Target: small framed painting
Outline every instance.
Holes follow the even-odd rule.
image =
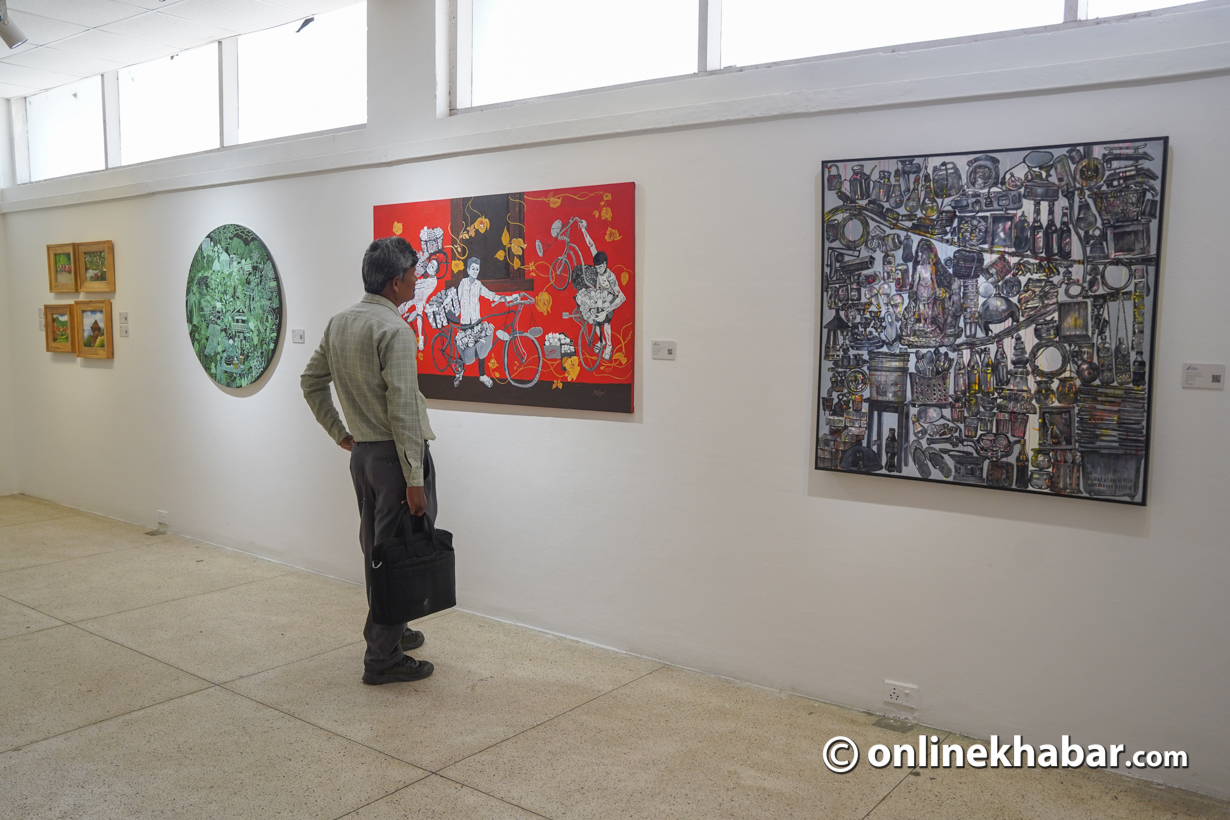
[[[74,243],[55,245],[47,245],[49,283],[50,291],[54,293],[65,292],[71,293],[78,291],[76,276],[75,259],[76,255]]]
[[[75,244],[76,252],[74,263],[74,269],[77,279],[77,290],[83,292],[112,292],[116,291],[113,242],[107,241]]]
[[[74,342],[75,336],[72,329],[73,306],[67,303],[44,305],[44,312],[46,335],[46,351],[51,352],[61,352],[70,353],[75,352]]]
[[[78,357],[89,358],[113,358],[114,354],[112,331],[111,300],[96,300],[94,301],[77,301],[73,303],[73,315],[71,326],[74,336],[75,352]]]

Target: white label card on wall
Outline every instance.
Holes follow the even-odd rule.
[[[45,331],[45,315],[44,310],[41,306],[37,309],[38,317],[38,327],[40,331]]]
[[[652,358],[658,360],[676,360],[676,343],[673,341],[652,341]]]
[[[1225,364],[1183,363],[1183,389],[1203,389],[1224,390],[1225,384]]]

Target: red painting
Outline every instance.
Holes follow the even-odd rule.
[[[635,348],[635,308],[634,183],[604,185],[375,206],[374,237],[403,236],[420,252],[413,299],[398,308],[419,339],[418,368],[420,389],[429,398],[632,413]]]

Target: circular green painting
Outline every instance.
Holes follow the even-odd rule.
[[[201,364],[213,380],[224,387],[244,387],[257,381],[268,368],[278,344],[281,328],[282,302],[279,277],[267,247],[253,231],[240,225],[228,224],[215,229],[201,242],[191,263],[186,294],[186,316],[192,346]]]

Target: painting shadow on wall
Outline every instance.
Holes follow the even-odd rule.
[[[823,286],[824,174],[822,169],[814,178],[815,204],[815,286],[811,382],[811,410],[800,429],[801,451],[807,474],[807,495],[813,498],[917,509],[1023,523],[1037,523],[1130,537],[1148,538],[1151,530],[1150,508],[1121,505],[1077,503],[1077,499],[988,490],[984,488],[903,480],[884,482],[875,476],[814,470],[812,465],[815,437],[814,420],[819,409],[822,322],[825,296]]]

